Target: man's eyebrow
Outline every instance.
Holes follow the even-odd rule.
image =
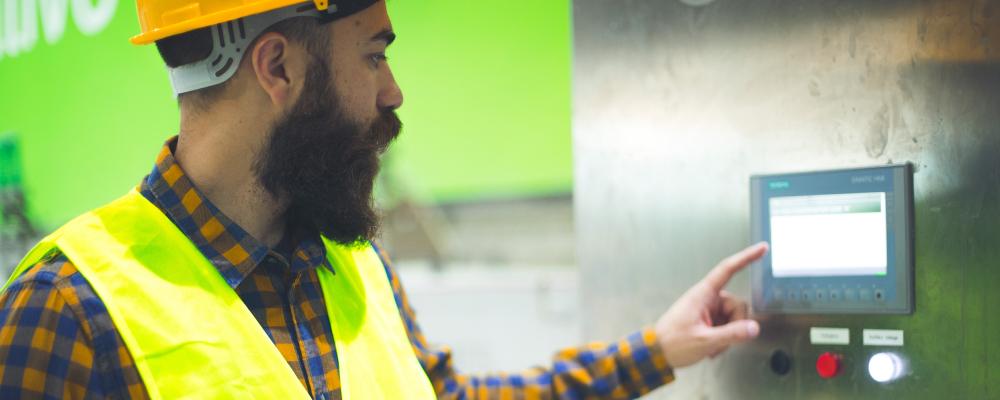
[[[381,41],[385,42],[386,46],[390,45],[395,41],[396,37],[395,33],[390,29],[383,29],[383,30],[371,37],[371,41]]]

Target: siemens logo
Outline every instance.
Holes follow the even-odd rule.
[[[6,57],[13,57],[19,54],[30,52],[38,42],[40,29],[47,44],[56,44],[61,40],[65,32],[70,14],[78,30],[85,36],[96,35],[105,29],[112,19],[117,8],[118,0],[0,0],[0,53],[0,60]]]

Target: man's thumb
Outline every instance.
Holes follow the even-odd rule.
[[[747,341],[755,338],[759,335],[760,327],[757,321],[751,320],[736,320],[722,326],[712,328],[714,339],[721,345],[727,345]]]

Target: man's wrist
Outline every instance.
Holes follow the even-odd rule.
[[[653,375],[659,375],[662,379],[661,384],[666,384],[674,381],[674,372],[670,364],[660,340],[654,328],[650,326],[643,329],[639,332],[642,342],[648,352],[650,358],[647,364],[649,368],[642,371],[643,379],[647,379]]]

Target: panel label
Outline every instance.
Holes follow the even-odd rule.
[[[890,330],[868,329],[863,329],[863,345],[868,346],[903,346],[904,342],[904,332],[901,330]]]
[[[813,327],[810,330],[810,338],[811,344],[815,345],[819,344],[826,345],[848,345],[850,341],[850,332],[848,328],[835,328]]]

